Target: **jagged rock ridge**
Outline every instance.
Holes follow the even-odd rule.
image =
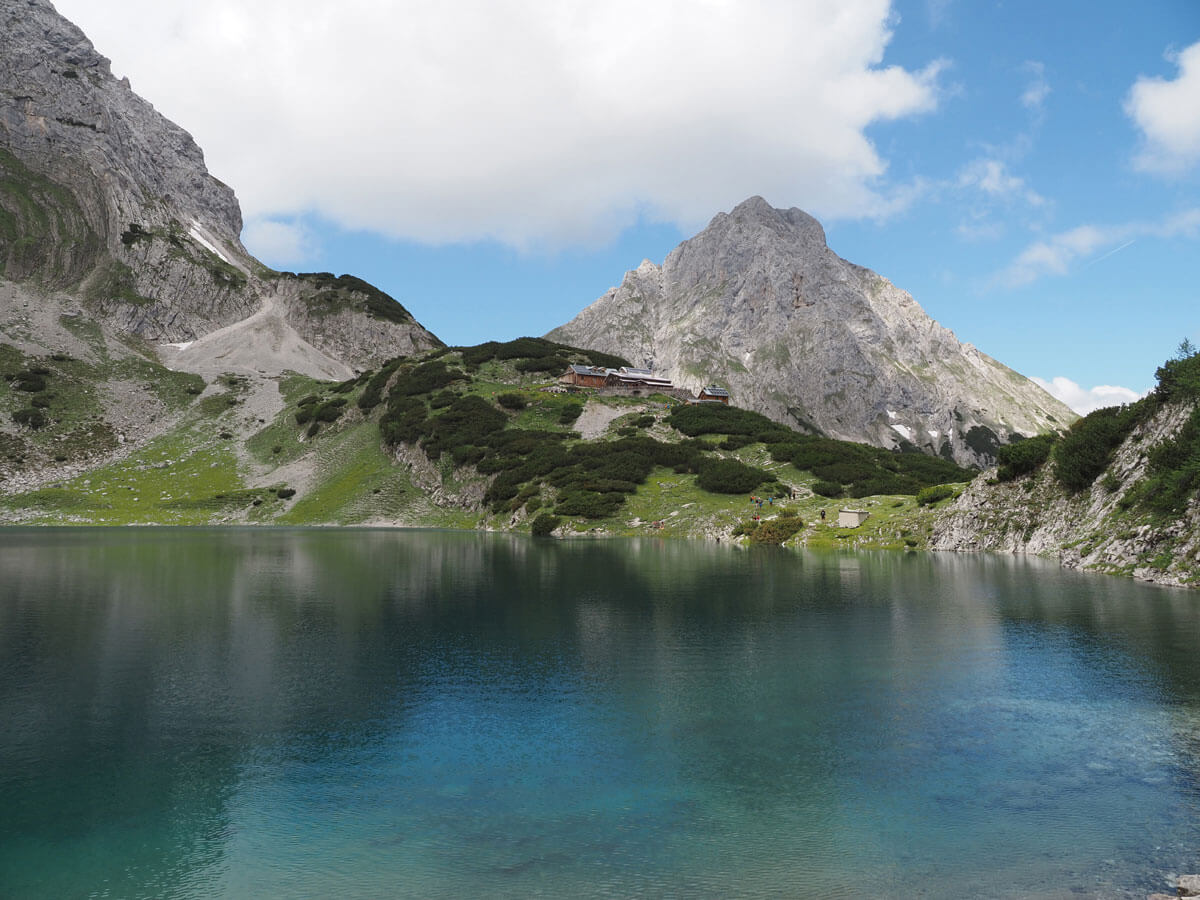
[[[391,356],[427,349],[440,343],[397,304],[379,306],[379,292],[355,279],[337,282],[330,276],[282,278],[256,261],[240,243],[242,215],[233,191],[207,172],[201,150],[186,131],[164,118],[111,72],[110,64],[75,26],[59,15],[47,0],[0,0],[0,277],[75,295],[88,315],[104,325],[160,343],[188,342],[267,310],[280,329],[347,367],[367,366]]]
[[[571,321],[546,335],[550,339],[619,354],[694,389],[713,382],[729,387],[736,403],[793,426],[818,430],[834,437],[891,447],[910,444],[969,465],[989,462],[999,441],[1063,427],[1077,416],[1031,381],[977,350],[928,317],[913,298],[874,272],[841,259],[827,245],[821,223],[799,209],[777,210],[758,196],[716,216],[703,232],[677,246],[660,266],[647,261]]]

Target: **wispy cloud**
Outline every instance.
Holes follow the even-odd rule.
[[[1125,101],[1124,110],[1142,132],[1142,146],[1133,163],[1140,170],[1170,175],[1182,173],[1200,161],[1200,41],[1169,58],[1178,65],[1179,73],[1175,79],[1141,77],[1134,84]]]
[[[1006,163],[998,159],[979,158],[966,165],[958,174],[957,183],[959,187],[974,187],[993,198],[1005,200],[1017,200],[1035,207],[1043,205],[1045,201],[1043,197],[1029,187],[1023,178],[1014,175],[1009,171]]]
[[[1043,63],[1035,61],[1028,61],[1022,66],[1022,70],[1030,76],[1030,80],[1022,94],[1020,99],[1023,106],[1032,111],[1039,113],[1043,110],[1044,104],[1051,90],[1045,75],[1045,67]]]
[[[1104,226],[1083,225],[1034,243],[1025,248],[1008,267],[994,279],[1007,287],[1021,287],[1047,275],[1066,275],[1074,264],[1098,253],[1106,254],[1092,260],[1092,264],[1125,248],[1139,238],[1154,238],[1165,239],[1181,237],[1195,239],[1200,236],[1200,206],[1175,214],[1159,222],[1143,222]]]
[[[1138,399],[1144,395],[1125,387],[1109,385],[1100,385],[1086,389],[1068,378],[1061,376],[1054,377],[1048,381],[1035,376],[1030,379],[1079,414],[1084,415],[1097,409],[1127,404]]]

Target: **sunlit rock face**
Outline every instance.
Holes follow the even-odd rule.
[[[437,346],[439,342],[395,302],[361,282],[332,284],[329,279],[282,279],[251,256],[241,244],[242,215],[234,191],[207,172],[202,151],[187,132],[165,118],[113,73],[109,63],[78,28],[58,14],[47,0],[0,0],[0,223],[0,276],[8,280],[69,293],[93,321],[159,343],[190,341],[250,317],[271,299],[274,311],[318,351],[350,367],[363,367],[392,356]]]
[[[703,232],[677,246],[660,266],[646,260],[616,287],[547,337],[621,355],[638,365],[647,365],[694,390],[713,382],[730,388],[734,402],[789,425],[886,447],[910,445],[972,465],[991,461],[996,447],[1017,434],[1030,435],[1069,424],[1077,416],[1031,381],[984,354],[932,320],[911,296],[874,272],[843,260],[828,248],[820,222],[799,209],[777,210],[757,196],[714,218]]]

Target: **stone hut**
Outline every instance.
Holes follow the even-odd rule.
[[[856,528],[862,525],[866,521],[869,516],[869,512],[863,510],[841,509],[838,516],[838,526],[845,528]]]

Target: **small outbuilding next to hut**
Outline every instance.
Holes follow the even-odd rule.
[[[698,401],[709,401],[720,402],[726,405],[730,404],[730,396],[728,390],[716,385],[710,385],[701,389],[698,396]]]
[[[866,511],[862,510],[840,509],[838,517],[838,526],[845,528],[855,528],[860,526],[866,521],[870,514]]]

